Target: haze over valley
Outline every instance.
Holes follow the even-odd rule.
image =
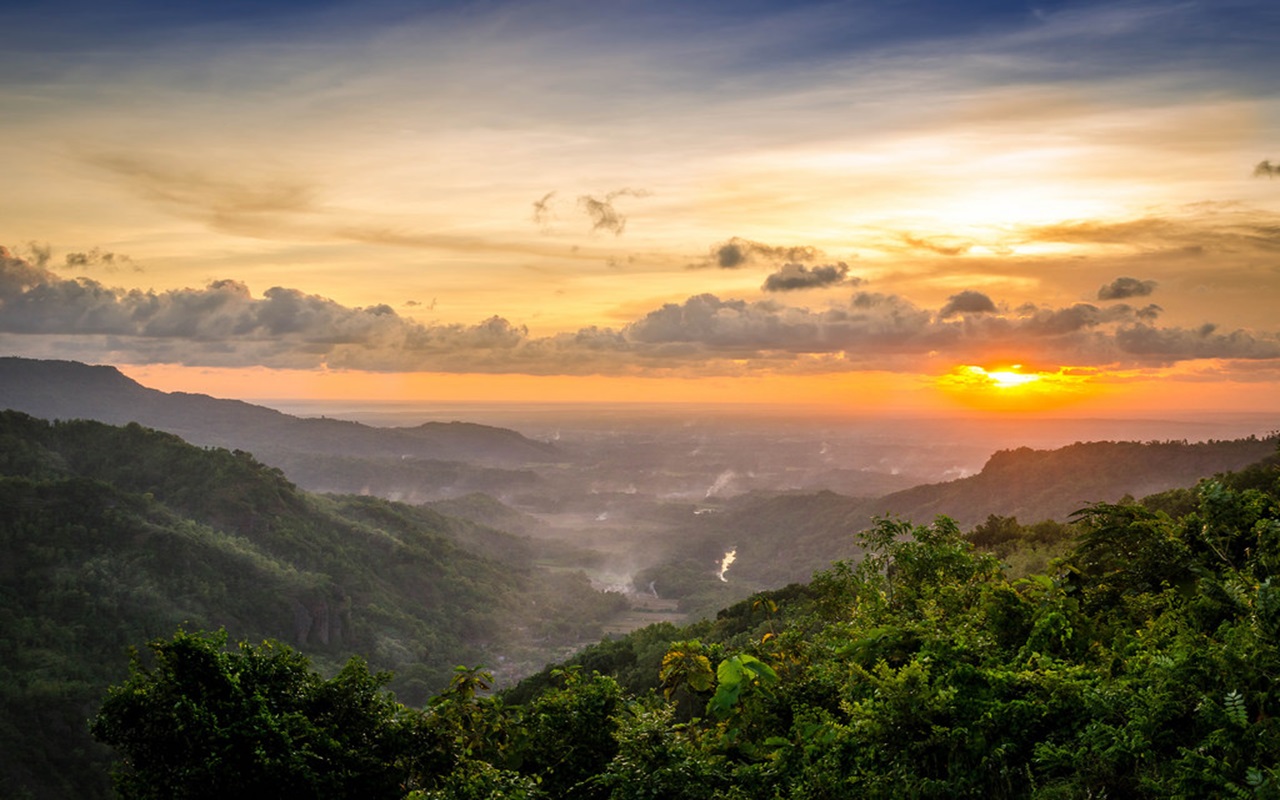
[[[0,405],[51,418],[88,418],[116,424],[135,421],[175,433],[196,444],[250,452],[307,491],[371,496],[433,509],[528,539],[552,566],[584,570],[598,589],[628,594],[645,609],[674,619],[679,612],[713,613],[726,602],[807,577],[833,560],[857,556],[852,536],[882,514],[922,522],[946,513],[968,527],[994,515],[1066,522],[1071,513],[1092,503],[1153,494],[1256,461],[1270,452],[1269,433],[1277,427],[1268,415],[1198,415],[1193,419],[949,418],[844,418],[801,408],[625,405],[485,405],[427,409],[375,403],[319,408],[316,402],[276,401],[279,408],[147,388],[109,367],[0,358]],[[1150,443],[1146,448],[1170,452],[1170,461],[1117,467],[1121,441]],[[999,469],[1021,473],[1025,484],[994,476]],[[1251,446],[1228,447],[1227,440],[1255,437]],[[1087,452],[1079,442],[1102,442]],[[632,614],[629,626],[649,620]]]
[[[250,2],[0,0],[0,769],[0,798],[353,797],[393,800],[705,800],[845,798],[1280,797],[1280,87],[1280,5],[1272,0],[698,1],[257,0]]]

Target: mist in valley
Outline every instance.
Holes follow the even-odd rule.
[[[883,499],[916,487],[978,476],[994,452],[1022,448],[1050,450],[1079,442],[1208,442],[1265,434],[1275,423],[1262,415],[1200,415],[1184,418],[849,417],[815,409],[681,405],[493,404],[422,406],[400,403],[348,403],[279,400],[268,405],[295,416],[344,419],[384,428],[409,428],[427,422],[466,421],[509,428],[553,447],[545,461],[521,463],[514,473],[493,472],[491,482],[468,480],[365,485],[363,492],[472,519],[536,541],[542,566],[584,571],[598,590],[627,594],[633,609],[608,630],[617,633],[657,621],[684,621],[706,615],[761,590],[804,580],[836,558],[857,558],[855,534],[878,514],[911,514],[911,507],[895,508]],[[1113,496],[1081,497],[1081,501],[1118,501],[1125,487]]]

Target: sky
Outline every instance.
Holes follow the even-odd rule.
[[[795,403],[859,412],[1118,413],[1280,410],[1280,7],[1270,0],[1090,2],[475,2],[0,2],[0,246],[0,354],[112,364],[152,387],[246,398],[358,398],[406,401]]]

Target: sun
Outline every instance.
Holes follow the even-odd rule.
[[[996,388],[1003,389],[1017,388],[1041,381],[1043,376],[1036,374],[1025,374],[1018,371],[1022,369],[1021,364],[1016,364],[1005,370],[994,370],[990,371],[984,370],[980,367],[969,367],[968,369],[976,371],[987,378]]]
[[[1086,371],[1061,368],[1055,371],[1025,371],[1022,364],[1005,364],[997,366],[960,365],[936,380],[937,386],[952,399],[971,408],[994,411],[1038,411],[1061,407],[1081,399],[1088,394],[1087,387],[1089,376]]]

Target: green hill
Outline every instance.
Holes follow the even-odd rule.
[[[86,419],[121,425],[131,422],[175,434],[192,444],[252,451],[257,459],[285,470],[295,483],[313,491],[369,493],[412,500],[432,499],[477,491],[496,492],[526,490],[538,481],[527,466],[558,462],[564,457],[554,445],[529,439],[512,430],[466,422],[430,422],[411,427],[384,428],[331,418],[300,418],[258,405],[199,394],[160,391],[142,386],[111,366],[91,366],[79,362],[0,357],[0,409],[11,409],[47,419]]]
[[[89,421],[51,423],[14,412],[0,412],[0,751],[0,796],[15,796],[24,786],[42,797],[101,796],[105,790],[104,753],[88,739],[85,724],[107,683],[124,675],[127,649],[183,627],[206,629],[224,626],[234,638],[277,639],[300,648],[329,672],[353,654],[362,654],[378,669],[395,669],[394,690],[404,702],[419,703],[446,684],[456,663],[499,663],[512,672],[535,668],[558,648],[600,635],[602,621],[617,610],[621,599],[595,592],[581,573],[531,570],[528,541],[430,511],[363,497],[326,497],[307,494],[245,452],[194,447],[173,436],[133,424],[119,428]]]
[[[1048,450],[1019,449],[994,453],[979,474],[949,482],[923,485],[875,499],[854,498],[832,492],[772,494],[755,493],[735,498],[687,525],[683,549],[673,561],[645,572],[646,582],[665,571],[673,575],[694,561],[702,587],[718,588],[712,564],[731,546],[738,550],[729,578],[749,591],[803,580],[835,560],[855,557],[861,552],[853,534],[871,526],[877,516],[890,516],[922,524],[945,514],[966,530],[992,517],[1015,517],[1028,524],[1053,519],[1064,523],[1072,513],[1094,502],[1113,502],[1192,485],[1202,478],[1245,467],[1275,452],[1279,437],[1204,442],[1089,442]]]
[[[1116,797],[1155,800],[1171,797],[1276,798],[1280,787],[1280,455],[1251,466],[1137,502],[1091,504],[1076,521],[1077,538],[1048,572],[1014,580],[945,516],[924,526],[884,519],[857,537],[865,556],[857,563],[839,561],[807,582],[754,596],[688,628],[660,624],[593,646],[497,697],[486,694],[487,675],[466,668],[423,710],[395,706],[377,692],[378,680],[356,663],[328,683],[309,675],[295,653],[278,647],[226,649],[222,639],[181,635],[151,643],[158,668],[135,667],[127,681],[111,689],[93,728],[126,759],[120,786],[130,798],[224,793],[259,795],[285,787],[294,795],[436,800],[506,797],[528,800],[799,800],[852,798],[993,798],[1005,800]]]

